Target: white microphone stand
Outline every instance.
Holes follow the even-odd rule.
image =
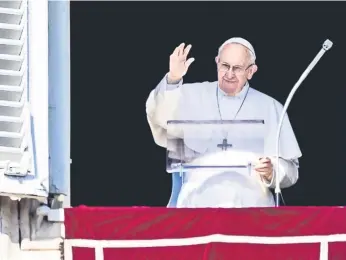
[[[284,105],[282,113],[280,119],[277,131],[276,142],[276,159],[275,182],[275,201],[276,207],[279,207],[280,196],[281,192],[280,183],[280,169],[279,164],[280,150],[279,152],[280,136],[281,130],[284,118],[289,105],[293,97],[293,96],[301,84],[311,71],[317,63],[327,50],[328,50],[332,47],[333,43],[329,40],[328,39],[323,43],[323,47],[306,69],[292,89]]]

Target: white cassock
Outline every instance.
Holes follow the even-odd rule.
[[[265,124],[263,155],[271,158],[275,171],[276,167],[276,133],[283,106],[273,98],[250,87],[248,82],[239,94],[233,97],[225,95],[216,82],[206,82],[185,84],[181,81],[177,84],[167,84],[167,74],[150,94],[146,104],[147,118],[155,143],[162,147],[167,147],[167,138],[176,134],[167,129],[167,120],[220,120],[220,112],[223,120],[250,120],[258,119],[264,120]],[[209,171],[204,173],[193,171],[184,174],[182,187],[178,198],[177,207],[224,207],[228,208],[239,207],[266,207],[275,205],[272,194],[269,189],[274,188],[276,175],[274,170],[274,177],[270,183],[266,182],[253,169],[250,174],[248,169],[235,169],[231,171],[219,170],[213,172]],[[282,125],[280,140],[279,167],[280,171],[279,182],[281,188],[291,187],[298,181],[298,158],[302,155],[287,114]],[[204,157],[204,162],[219,162],[226,158],[224,153]],[[237,153],[236,160],[242,160],[242,153]],[[244,154],[244,161],[248,160],[249,154]],[[235,158],[232,154],[229,158]],[[228,153],[232,153],[231,149]]]

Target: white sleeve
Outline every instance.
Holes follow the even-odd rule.
[[[175,120],[176,116],[181,95],[181,87],[183,84],[183,80],[176,84],[167,84],[167,73],[153,91],[151,91],[149,96],[146,102],[146,110],[147,120],[149,124],[155,143],[160,146],[166,148],[167,146],[167,121],[171,120]]]

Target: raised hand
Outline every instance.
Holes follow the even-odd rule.
[[[186,74],[189,67],[194,60],[194,58],[189,58],[187,61],[187,57],[190,50],[192,46],[188,45],[185,49],[185,44],[183,43],[178,46],[170,56],[169,69],[168,77],[169,81],[173,82],[174,81],[180,81],[185,74]]]

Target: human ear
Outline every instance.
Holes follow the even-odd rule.
[[[249,72],[247,76],[247,79],[250,80],[257,71],[258,70],[258,66],[256,65],[252,65],[250,69],[249,67]]]

